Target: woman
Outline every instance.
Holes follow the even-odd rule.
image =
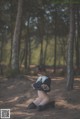
[[[45,72],[45,68],[40,66],[38,66],[38,71],[37,69],[38,73],[38,77],[39,76],[36,82],[32,85],[33,89],[37,90],[38,96],[30,105],[29,103],[28,109],[36,109],[36,107],[38,111],[41,111],[46,109],[51,106],[52,107],[54,107],[54,102],[50,102],[50,101],[49,97],[47,93],[50,92],[51,88],[50,89],[51,83],[51,79],[47,76]]]

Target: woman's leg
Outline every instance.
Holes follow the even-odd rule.
[[[32,102],[37,106],[39,106],[42,100],[39,96],[38,98],[37,98]]]

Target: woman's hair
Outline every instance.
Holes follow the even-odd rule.
[[[41,72],[45,72],[46,71],[45,66],[42,65],[38,65],[37,68],[38,71]]]

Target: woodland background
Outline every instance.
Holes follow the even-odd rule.
[[[68,88],[72,88],[73,86],[74,74],[80,74],[80,5],[80,1],[78,0],[74,1],[74,0],[69,1],[65,0],[60,0],[62,1],[56,0],[27,0],[1,0],[0,3],[0,55],[0,74],[3,75],[7,74],[8,75],[15,75],[19,73],[21,73],[26,74],[30,72],[30,66],[39,65],[48,66],[52,66],[54,75],[57,71],[56,72],[57,67],[64,67],[63,70],[65,73],[67,78]]]
[[[11,119],[80,119],[80,0],[0,0],[0,109],[10,109],[11,113]],[[37,110],[27,110],[28,104],[37,96],[35,91],[32,90],[31,84],[35,82],[37,78],[36,68],[37,64],[46,68],[46,72],[51,78],[52,82],[51,87],[51,91],[49,94],[51,99],[55,101],[55,109],[49,109],[42,112],[38,112]]]

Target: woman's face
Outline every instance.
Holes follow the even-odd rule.
[[[36,71],[38,75],[38,76],[45,75],[45,71],[43,70],[39,70],[37,67]]]
[[[38,71],[37,75],[38,73],[38,76],[45,75],[45,72],[43,71]]]

